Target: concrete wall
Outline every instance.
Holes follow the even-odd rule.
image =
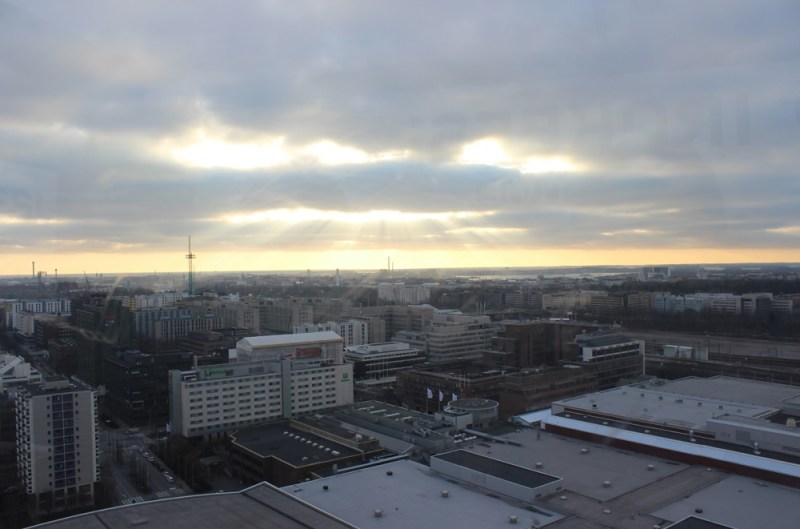
[[[749,424],[720,418],[707,421],[707,429],[715,434],[717,439],[723,441],[745,446],[753,446],[754,441],[758,443],[759,450],[766,450],[793,455],[800,455],[800,428],[771,423],[762,425]]]

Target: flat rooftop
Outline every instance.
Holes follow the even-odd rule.
[[[299,501],[269,484],[263,483],[238,492],[189,496],[139,503],[92,512],[34,526],[43,529],[128,529],[132,527],[168,527],[172,529],[262,529],[356,529],[351,525]]]
[[[612,527],[623,529],[650,528],[656,525],[665,527],[691,516],[717,524],[685,527],[752,529],[788,529],[797,527],[797,510],[792,507],[800,504],[800,489],[760,481],[701,466],[686,464],[570,438],[535,429],[528,429],[503,436],[521,445],[494,443],[476,443],[469,451],[529,468],[535,468],[537,461],[542,463],[541,471],[563,478],[561,491],[544,499],[545,504],[554,510],[573,515],[556,526],[598,529]]]
[[[653,512],[654,516],[671,520],[680,520],[685,517],[693,516],[716,522],[732,528],[741,529],[796,529],[800,524],[798,520],[798,505],[800,501],[800,490],[760,481],[736,475],[731,475],[720,481],[702,489],[692,492],[685,497]],[[703,512],[697,513],[697,508]]]
[[[559,401],[563,405],[584,410],[588,412],[606,414],[638,421],[643,421],[689,429],[704,429],[708,420],[724,415],[734,415],[755,418],[764,417],[778,412],[780,408],[731,401],[709,396],[695,396],[669,391],[669,386],[648,386],[644,387],[636,386],[626,386]]]
[[[317,464],[359,454],[360,452],[349,447],[307,432],[291,429],[287,423],[278,423],[259,426],[237,432],[235,436],[235,443],[252,452],[262,457],[275,457],[296,467]]]
[[[541,506],[528,506],[513,500],[501,499],[473,486],[463,486],[432,471],[426,466],[419,463],[403,460],[286,487],[283,490],[362,529],[454,528],[465,529],[508,529],[510,516],[517,516],[520,527],[531,527],[533,523],[544,525],[564,518],[557,511]],[[375,509],[382,510],[380,518],[375,516]],[[442,496],[442,490],[447,490],[447,497]]]
[[[559,478],[527,468],[501,461],[463,450],[456,450],[451,452],[440,454],[433,457],[449,463],[470,469],[532,489],[557,481]]]
[[[782,401],[800,396],[800,387],[770,382],[766,382],[723,376],[716,376],[708,378],[689,377],[672,381],[667,381],[657,388],[662,391],[703,399],[722,400],[747,404],[756,406],[775,407],[780,408]]]
[[[297,334],[287,334],[260,336],[243,338],[237,343],[237,347],[241,344],[249,345],[252,348],[265,348],[307,344],[314,343],[324,343],[334,341],[342,341],[342,338],[336,333],[332,331],[317,332]]]
[[[442,427],[450,428],[450,425],[437,420],[432,415],[372,400],[354,403],[338,411],[337,416],[346,420],[346,416],[368,417],[376,421],[379,419],[393,422],[408,428],[409,430],[417,426],[421,426],[434,429]]]
[[[656,483],[663,479],[687,469],[688,465],[652,456],[640,455],[635,453],[532,429],[507,434],[502,436],[521,445],[484,442],[478,442],[464,450],[528,469],[536,469],[547,474],[563,478],[561,486],[565,489],[596,501],[608,501],[633,491]],[[602,486],[604,481],[610,481],[611,487]],[[650,471],[647,465],[654,465]]]

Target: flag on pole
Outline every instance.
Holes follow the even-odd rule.
[[[429,388],[427,388],[427,398],[429,399],[433,398],[433,393],[431,389]]]
[[[452,393],[452,399],[450,400],[457,400],[458,398],[457,394],[456,393]]]
[[[442,402],[444,398],[444,394],[440,389],[439,391],[439,401]]]

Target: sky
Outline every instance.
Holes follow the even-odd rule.
[[[300,1],[0,0],[0,275],[30,275],[32,262],[48,273],[184,271],[190,234],[196,271],[234,270],[381,269],[391,257],[396,269],[421,268],[800,261],[800,4],[795,1],[531,1]]]

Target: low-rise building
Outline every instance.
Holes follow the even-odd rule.
[[[43,380],[42,374],[29,363],[25,361],[23,357],[5,353],[0,353],[0,392],[7,391],[13,391],[14,389],[27,384],[41,384]]]
[[[765,382],[718,376],[707,379],[691,377],[674,381],[653,380],[554,402],[552,408],[552,416],[544,420],[546,429],[592,440],[613,439],[614,445],[704,464],[710,464],[750,476],[800,486],[800,430],[796,427],[800,419],[800,392],[797,387]]]
[[[233,474],[246,483],[256,483],[264,481],[281,486],[316,478],[341,466],[363,463],[374,455],[381,452],[380,444],[374,439],[361,447],[348,446],[315,429],[304,428],[302,423],[291,421],[280,421],[238,431],[230,435],[227,447],[231,459]]]

